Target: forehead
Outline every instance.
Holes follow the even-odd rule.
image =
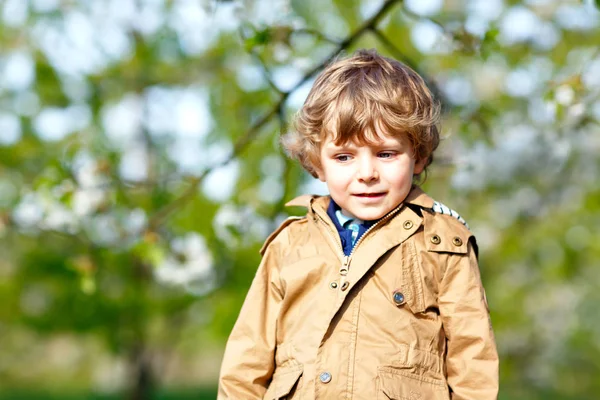
[[[397,145],[399,144],[404,146],[410,144],[406,134],[398,134],[392,135],[378,129],[374,132],[362,132],[350,136],[344,137],[340,135],[328,134],[322,144],[323,147],[332,148],[351,145],[359,147],[362,146],[386,146]]]

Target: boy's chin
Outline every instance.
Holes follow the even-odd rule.
[[[383,217],[388,214],[392,210],[382,209],[365,209],[363,208],[354,212],[350,212],[350,214],[361,220],[366,221],[370,221],[377,220]]]

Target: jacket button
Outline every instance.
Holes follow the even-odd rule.
[[[460,237],[454,237],[452,241],[453,244],[458,247],[462,245],[463,243]]]
[[[330,286],[331,289],[335,289],[339,286],[338,285],[336,281],[332,281],[329,286]]]
[[[397,305],[401,305],[404,303],[405,299],[405,297],[402,292],[398,291],[396,291],[395,293],[394,291],[393,297],[394,303]]]
[[[347,281],[343,282],[341,286],[341,290],[344,291],[349,287],[349,283],[350,282]]]
[[[437,235],[433,235],[430,239],[430,240],[433,244],[437,244],[436,245],[441,243],[441,238]]]
[[[328,372],[324,371],[326,372],[322,372],[319,376],[319,380],[323,383],[325,383],[325,384],[330,382],[332,378],[332,375]]]
[[[413,222],[409,220],[406,220],[403,225],[404,229],[408,230],[412,228],[413,226]]]

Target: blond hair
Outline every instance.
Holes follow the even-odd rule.
[[[412,69],[400,62],[380,55],[374,50],[359,50],[349,57],[336,60],[324,69],[317,77],[302,108],[298,112],[293,123],[293,129],[282,138],[282,145],[289,156],[299,161],[306,170],[316,177],[316,172],[320,167],[320,145],[330,135],[338,146],[351,141],[362,145],[372,143],[377,140],[377,131],[383,130],[386,134],[393,136],[406,134],[412,144],[416,161],[426,160],[425,168],[434,160],[432,154],[440,142],[438,126],[440,115],[440,105],[435,99],[422,78]]]

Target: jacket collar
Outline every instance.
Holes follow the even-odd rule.
[[[419,186],[413,185],[413,186],[407,197],[404,202],[404,203],[416,205],[422,208],[426,208],[428,209],[432,208],[434,204],[434,200],[425,193]]]

